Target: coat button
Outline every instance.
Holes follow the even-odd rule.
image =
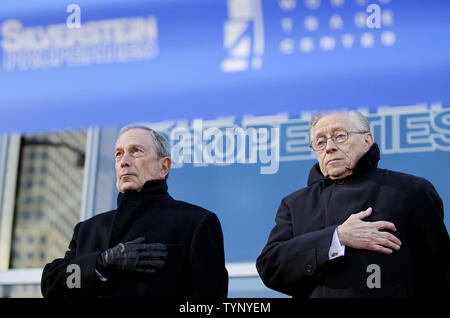
[[[307,273],[310,274],[313,272],[313,266],[309,264],[305,267]]]

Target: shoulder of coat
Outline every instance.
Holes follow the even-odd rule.
[[[419,189],[428,188],[432,188],[433,186],[431,182],[425,178],[413,175],[408,173],[402,172],[386,169],[377,169],[387,183],[391,183],[394,182],[399,183],[403,185],[407,188],[415,188]]]

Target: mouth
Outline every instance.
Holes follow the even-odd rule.
[[[135,174],[127,173],[120,175],[120,178],[125,178],[135,176]]]
[[[334,162],[341,160],[342,159],[336,158],[334,159],[332,159],[327,162],[327,165]]]

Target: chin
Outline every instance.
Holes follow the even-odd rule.
[[[334,180],[335,179],[343,178],[346,172],[346,170],[337,169],[335,170],[328,170],[328,174],[330,179]]]
[[[349,171],[345,170],[345,171],[338,173],[330,174],[330,179],[335,180],[342,179],[352,174],[352,171]]]
[[[120,192],[124,192],[126,191],[133,190],[138,191],[140,188],[137,184],[133,183],[128,183],[128,182],[123,184],[118,187]]]

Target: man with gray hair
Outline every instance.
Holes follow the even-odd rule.
[[[425,179],[377,167],[380,153],[366,118],[357,111],[319,114],[312,118],[310,128],[310,141],[318,162],[311,168],[307,187],[290,194],[283,199],[276,215],[276,224],[269,236],[268,241],[257,260],[257,269],[263,281],[268,287],[295,297],[405,297],[418,296],[449,297],[450,241],[443,219],[443,203],[432,184]]]
[[[77,224],[68,250],[63,258],[57,259],[45,266],[42,277],[41,286],[43,296],[51,298],[68,297],[110,297],[205,298],[221,298],[227,296],[228,284],[228,275],[225,265],[223,239],[220,222],[215,214],[200,207],[184,202],[175,200],[169,195],[166,181],[171,167],[170,146],[164,136],[145,126],[131,125],[121,128],[114,150],[118,195],[116,210],[100,214]],[[76,265],[80,270],[80,284],[69,284],[71,270]]]

